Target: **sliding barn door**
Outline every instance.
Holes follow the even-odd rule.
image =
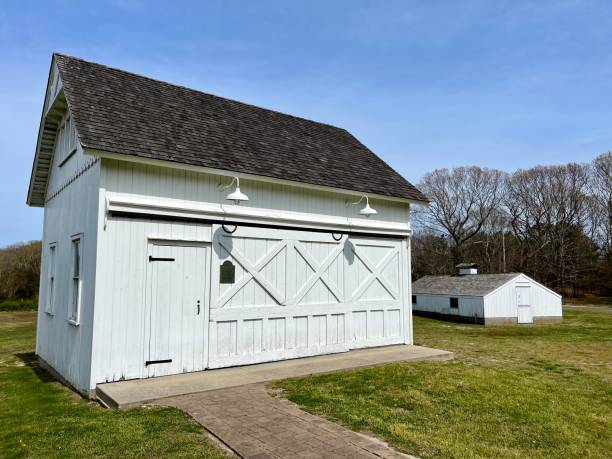
[[[404,262],[401,249],[401,240],[391,239],[350,238],[346,235],[326,233],[247,227],[239,227],[231,235],[220,227],[214,228],[213,243],[211,304],[209,330],[209,367],[219,367],[346,351],[351,348],[403,342],[402,298],[403,292],[400,274]]]
[[[355,348],[393,344],[402,342],[403,334],[402,318],[403,314],[403,294],[401,274],[403,261],[400,241],[394,239],[352,238],[349,241],[350,251],[348,267],[347,286],[352,307],[351,314],[351,347]]]

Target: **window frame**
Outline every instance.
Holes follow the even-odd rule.
[[[459,298],[457,297],[449,297],[449,304],[451,309],[458,309],[459,307]]]
[[[412,298],[412,304],[417,304],[417,295],[414,295],[413,293]]]
[[[70,274],[70,292],[68,310],[68,322],[73,325],[78,326],[80,323],[80,317],[82,301],[83,279],[83,233],[79,233],[71,236],[71,246],[70,259],[71,263]],[[78,273],[76,273],[76,268],[78,265]]]
[[[48,244],[47,281],[47,288],[45,302],[45,311],[48,315],[53,316],[55,315],[55,298],[56,274],[57,242],[52,242]]]
[[[77,150],[77,144],[76,131],[74,124],[73,117],[68,113],[62,121],[58,130],[58,139],[60,156],[58,166],[61,167],[72,157]]]

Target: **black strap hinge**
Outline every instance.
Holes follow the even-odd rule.
[[[157,257],[149,256],[149,262],[158,261],[166,261],[171,262],[175,261],[175,258],[171,258]]]
[[[172,362],[172,359],[166,359],[162,360],[150,360],[145,362],[145,366],[150,366],[148,365],[155,364],[168,363]]]

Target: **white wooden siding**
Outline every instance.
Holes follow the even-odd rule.
[[[57,65],[56,66],[54,62],[50,70],[49,81],[50,81],[44,103],[43,112],[46,114],[56,97],[63,87],[63,86]]]
[[[84,158],[80,150],[61,169],[57,165],[58,156],[54,155],[44,214],[41,269],[36,352],[68,381],[78,389],[84,391],[90,389],[90,372],[96,264],[97,224],[99,203],[100,162],[90,157]],[[71,236],[82,232],[82,284],[80,318],[78,327],[68,322],[72,279]],[[49,243],[55,243],[55,260],[53,314],[45,312],[45,303],[48,299],[49,269]]]
[[[106,191],[123,194],[127,197],[155,197],[172,200],[182,204],[203,202],[219,204],[230,204],[225,198],[231,190],[219,191],[217,186],[221,183],[228,183],[232,178],[204,173],[108,159],[103,159],[104,186]],[[346,200],[355,197],[346,195],[260,181],[241,179],[241,190],[249,196],[249,201],[241,203],[240,207],[266,209],[273,211],[283,211],[298,212],[311,215],[321,215],[338,217],[359,218],[359,206],[346,206]],[[379,212],[367,220],[372,221],[383,221],[406,224],[409,220],[409,206],[405,203],[370,199],[370,204]]]
[[[207,357],[207,342],[206,338],[208,297],[209,289],[210,244],[183,241],[148,240],[148,262],[146,266],[144,337],[145,342],[143,359],[147,368],[147,377],[160,376],[202,370],[206,367]]]
[[[483,318],[484,314],[483,297],[475,296],[451,295],[416,294],[417,299],[417,303],[412,305],[413,311],[427,311],[436,313],[469,317],[476,317]],[[450,308],[450,297],[458,298],[459,308]]]
[[[338,242],[328,233],[284,230],[239,226],[234,234],[228,234],[218,225],[213,225],[213,248],[209,364],[210,368],[344,351],[353,348],[404,342],[410,338],[403,322],[406,302],[400,277],[405,262],[401,240],[343,237]],[[219,284],[219,267],[228,260],[235,264],[236,278],[233,284]]]
[[[516,288],[520,285],[529,286],[529,298],[533,317],[561,317],[562,313],[560,296],[522,273],[497,289],[484,296],[416,294],[417,303],[412,305],[412,309],[416,311],[426,311],[451,315],[459,315],[467,317],[492,318],[517,318],[517,297]],[[459,300],[459,308],[450,308],[449,298],[456,296]]]
[[[97,158],[84,154],[82,149],[79,144],[70,158],[66,159],[70,153],[68,145],[65,145],[63,151],[60,147],[61,143],[57,141],[54,149],[52,165],[49,179],[47,187],[47,200],[52,199],[64,188],[78,175],[80,171],[88,167],[92,162],[97,160]],[[67,115],[62,118],[65,120]]]
[[[485,296],[485,318],[496,318],[517,317],[517,309],[516,286],[521,284],[530,286],[530,299],[533,317],[562,317],[561,297],[525,275],[520,275],[500,288]]]
[[[101,382],[148,377],[148,370],[144,365],[146,352],[145,345],[145,335],[149,316],[146,303],[146,286],[148,262],[148,246],[151,241],[166,241],[207,243],[211,241],[211,225],[183,223],[141,219],[112,218],[107,220],[105,230],[103,220],[99,226],[98,252],[104,256],[99,256],[96,277],[96,302],[94,326],[94,339],[92,351],[92,365],[91,388]]]
[[[184,203],[225,203],[226,192],[218,192],[217,185],[228,178],[189,171],[97,159],[83,153],[80,148],[61,166],[53,164],[45,213],[44,248],[51,242],[57,242],[55,317],[40,309],[37,348],[40,355],[80,390],[87,391],[102,382],[147,377],[152,373],[144,366],[147,325],[147,250],[152,240],[210,243],[210,261],[230,255],[214,243],[210,224],[127,218],[106,215],[107,191],[137,197],[156,198]],[[330,233],[290,231],[291,235],[259,228],[254,243],[235,240],[244,264],[236,263],[236,279],[247,276],[248,268],[259,273],[249,280],[219,308],[206,308],[208,329],[204,336],[202,365],[222,366],[348,350],[352,348],[412,341],[407,292],[409,288],[406,239],[343,238],[340,252]],[[265,210],[303,212],[308,218],[320,215],[360,218],[357,207],[345,207],[345,195],[245,179],[241,185],[250,198],[248,205]],[[83,232],[83,296],[79,326],[68,325],[70,236]],[[391,224],[408,223],[408,204],[375,200],[371,203],[379,212],[374,221]],[[213,283],[207,293],[222,295],[232,286]],[[256,254],[272,252],[278,243],[285,244],[263,264]],[[218,281],[218,263],[209,262],[211,279]],[[49,279],[43,254],[42,280]],[[40,299],[46,299],[46,282],[42,281]],[[190,371],[200,368],[195,364],[179,370]],[[245,226],[239,226],[238,237]]]
[[[143,364],[147,314],[145,295],[147,260],[147,240],[212,241],[211,304],[207,337],[210,368],[341,351],[366,346],[410,342],[411,337],[403,319],[406,303],[399,271],[407,269],[403,241],[398,239],[343,238],[338,242],[328,233],[268,229],[240,226],[233,235],[226,234],[219,226],[112,217],[108,220],[106,230],[101,232],[99,250],[106,255],[99,259],[98,268],[95,324],[93,352],[92,387],[101,382],[149,376]],[[228,259],[235,263],[235,284],[219,284],[219,266]]]

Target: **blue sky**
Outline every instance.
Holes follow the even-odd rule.
[[[434,168],[475,165],[511,170],[537,165],[590,160],[597,154],[612,149],[612,2],[576,1],[356,1],[274,1],[162,2],[144,1],[86,2],[5,0],[0,11],[0,123],[4,130],[0,137],[0,206],[4,223],[0,229],[0,245],[38,238],[42,235],[42,210],[27,208],[25,201],[51,52],[58,51],[246,102],[345,127],[411,181],[418,182],[422,174]]]

